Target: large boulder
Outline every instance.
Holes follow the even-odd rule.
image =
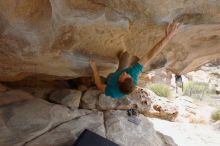
[[[41,99],[34,99],[27,101],[18,103],[0,107],[0,113],[1,111],[0,120],[0,145],[5,146],[18,145],[22,145],[27,142],[41,135],[56,126],[65,122],[69,121],[73,119],[87,114],[91,112],[90,111],[84,110],[70,110],[64,106],[56,105],[47,102]]]
[[[107,138],[121,145],[122,146],[169,146],[177,146],[171,138],[167,139],[166,136],[163,137],[154,130],[153,125],[147,118],[142,115],[138,115],[140,116],[138,117],[141,121],[139,125],[137,125],[133,123],[128,121],[128,117],[125,111],[109,111],[105,113],[105,117],[106,135]]]
[[[175,121],[175,120],[178,115],[178,111],[177,107],[173,101],[164,97],[157,96],[154,92],[151,91],[146,88],[140,90],[143,92],[141,94],[149,97],[147,98],[150,98],[151,104],[151,105],[149,110],[144,110],[142,113],[146,116],[150,117],[154,117],[171,121]]]
[[[111,0],[107,1],[95,0],[84,0],[80,1],[74,0],[53,1],[49,0],[20,0],[15,3],[13,0],[2,1],[0,3],[0,81],[5,81],[20,80],[30,76],[34,77],[60,79],[91,75],[89,68],[89,58],[95,58],[101,74],[105,76],[111,71],[115,70],[117,66],[117,54],[122,50],[126,50],[132,54],[141,57],[161,39],[164,35],[164,30],[168,23],[175,22],[182,22],[182,27],[178,33],[160,54],[156,56],[150,66],[151,70],[164,67],[176,73],[181,74],[191,71],[206,62],[220,56],[220,32],[219,28],[220,18],[219,13],[220,1],[212,0],[200,0],[197,2],[180,0],[182,1],[171,0],[167,1],[161,0],[125,1]]]
[[[73,120],[66,122],[63,124],[47,132],[41,136],[26,144],[24,145],[27,146],[72,146],[81,133],[86,129],[88,129],[104,137],[105,137],[105,130],[103,118],[103,113],[95,111],[96,112],[91,112],[91,113]]]
[[[104,114],[104,116],[102,112],[95,111],[75,119],[71,120],[60,125],[46,132],[40,136],[26,143],[25,146],[36,146],[40,145],[51,146],[49,145],[58,146],[63,145],[68,146],[72,146],[81,133],[86,129],[88,129],[98,134],[123,146],[132,146],[134,145],[143,146],[147,145],[152,146],[176,146],[176,145],[171,138],[161,133],[155,131],[152,124],[147,118],[142,115],[138,116],[141,120],[141,124],[137,126],[133,123],[129,122],[125,111],[109,111]]]

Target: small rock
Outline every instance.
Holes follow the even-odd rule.
[[[76,90],[67,89],[63,89],[61,90],[57,90],[50,95],[49,100],[56,103],[64,105],[70,108],[75,109],[79,107],[81,97],[82,93],[80,91]]]
[[[87,90],[82,98],[81,103],[81,105],[80,106],[85,109],[94,109],[96,108],[96,104],[97,104],[100,93],[101,92],[95,89],[90,88],[90,89]]]

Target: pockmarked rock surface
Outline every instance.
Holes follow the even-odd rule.
[[[107,1],[93,0],[85,0],[81,1],[73,0],[56,1],[46,0],[20,0],[15,3],[13,0],[2,1],[0,3],[0,81],[7,81],[20,80],[29,76],[45,78],[64,79],[92,75],[89,66],[89,58],[95,58],[101,75],[105,76],[110,72],[116,69],[117,65],[117,54],[122,50],[126,50],[132,54],[140,57],[151,48],[163,37],[165,28],[167,23],[176,22],[181,22],[182,26],[178,33],[164,49],[161,53],[154,58],[150,68],[151,70],[164,67],[178,74],[183,74],[192,70],[204,63],[220,56],[220,18],[219,13],[220,1],[216,0],[202,0],[196,1],[172,0],[167,1],[161,0],[125,1],[111,0]]]
[[[122,146],[147,146],[145,145],[154,146],[177,146],[172,139],[168,139],[166,140],[165,141],[166,137],[165,135],[162,140],[161,136],[154,130],[153,125],[149,120],[147,120],[149,119],[140,114],[138,118],[142,121],[139,125],[137,125],[128,121],[128,117],[126,112],[124,111],[107,111],[109,112],[105,112],[105,117],[106,133],[106,137],[111,140],[114,141]]]
[[[155,117],[168,120],[173,122],[176,118],[178,114],[177,105],[176,107],[175,103],[165,98],[155,95],[152,91],[148,90],[145,88],[139,88],[133,92],[129,95],[125,97],[122,99],[114,99],[108,96],[103,95],[105,94],[100,94],[98,90],[92,89],[87,90],[82,98],[80,106],[82,107],[80,108],[90,109],[109,110],[127,110],[132,108],[138,110],[138,112],[148,117]]]
[[[153,117],[167,120],[171,121],[175,121],[176,117],[177,117],[179,112],[177,107],[174,102],[166,98],[158,96],[153,92],[147,89],[148,88],[144,88],[139,90],[140,93],[138,93],[144,97],[146,97],[147,96],[150,100],[151,101],[151,105],[149,109],[150,110],[143,110],[142,113],[143,114],[148,117]]]
[[[41,99],[35,99],[27,101],[0,107],[0,145],[5,146],[13,146],[11,145],[19,146],[45,133],[45,132],[58,125],[73,119],[90,113],[92,111],[84,110],[70,110],[64,106],[58,105],[53,104]]]

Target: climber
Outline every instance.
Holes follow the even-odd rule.
[[[138,83],[138,75],[142,72],[143,68],[144,67],[149,68],[150,64],[154,57],[160,53],[166,45],[176,33],[178,31],[180,24],[178,23],[173,23],[168,25],[165,31],[165,36],[151,49],[141,58],[139,59],[138,57],[134,56],[130,57],[133,59],[129,62],[132,62],[131,67],[128,67],[129,60],[130,56],[129,56],[128,52],[126,52],[120,53],[119,58],[119,65],[117,71],[108,75],[106,83],[103,83],[100,78],[98,72],[96,65],[96,63],[94,60],[90,60],[90,65],[92,69],[96,86],[101,92],[105,93],[106,96],[110,96],[113,98],[118,99],[122,98],[126,95],[131,93],[135,88],[135,87]]]
[[[177,75],[176,73],[175,78],[176,88],[176,92],[178,95],[178,87],[181,88],[182,93],[183,91],[183,85],[182,76],[181,75]]]

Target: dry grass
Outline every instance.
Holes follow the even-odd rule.
[[[156,84],[151,84],[149,87],[149,89],[153,91],[153,92],[159,96],[169,98],[171,97],[171,91],[170,87],[164,84],[154,83]]]
[[[216,110],[211,114],[211,120],[214,122],[218,121],[219,119],[220,121],[220,109]]]
[[[191,81],[186,84],[184,84],[183,89],[183,94],[188,96],[198,98],[202,98],[209,90],[208,85],[203,83],[200,83]]]

